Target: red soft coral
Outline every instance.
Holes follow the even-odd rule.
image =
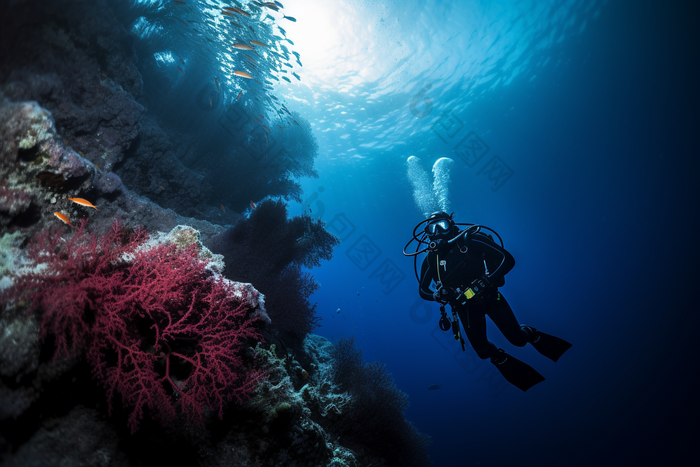
[[[125,408],[131,411],[128,422],[132,432],[136,431],[145,411],[161,422],[171,422],[181,413],[190,423],[201,424],[207,411],[222,417],[226,404],[233,400],[244,401],[253,390],[262,374],[244,354],[249,343],[260,338],[247,297],[230,282],[212,273],[198,256],[195,246],[182,250],[173,245],[138,250],[145,237],[140,231],[128,236],[116,223],[111,232],[99,241],[82,228],[67,242],[62,243],[60,235],[43,235],[31,248],[31,258],[47,263],[46,269],[19,277],[12,291],[16,298],[23,295],[31,299],[32,307],[43,310],[44,331],[56,335],[57,353],[86,350],[94,375],[106,388],[110,409],[117,393]]]
[[[111,293],[128,265],[127,259],[143,242],[147,237],[145,232],[140,230],[128,232],[116,223],[109,232],[98,240],[94,235],[86,234],[84,221],[69,240],[64,239],[64,230],[50,231],[37,235],[29,245],[27,251],[30,260],[35,266],[33,270],[15,277],[13,286],[4,293],[6,299],[22,299],[28,302],[30,311],[43,311],[42,336],[53,335],[56,340],[56,357],[74,354],[85,347],[90,334],[97,303],[102,297]]]
[[[261,337],[253,325],[255,320],[246,302],[238,298],[231,282],[213,277],[192,247],[183,251],[174,246],[157,247],[137,254],[118,294],[112,294],[102,304],[102,310],[95,324],[95,343],[88,352],[97,378],[105,384],[110,401],[116,392],[120,393],[125,405],[136,408],[128,420],[132,430],[136,429],[144,407],[148,407],[162,422],[172,421],[178,412],[184,414],[190,422],[199,423],[203,422],[203,409],[215,412],[221,417],[226,404],[234,398],[241,402],[253,391],[260,375],[240,353],[247,342]],[[116,360],[114,366],[107,363]]]

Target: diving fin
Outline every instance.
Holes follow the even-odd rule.
[[[524,326],[528,328],[528,332],[534,334],[530,341],[535,349],[541,354],[555,362],[573,345],[566,341],[557,337],[539,331],[529,326]]]
[[[491,362],[493,363],[506,380],[523,391],[526,391],[533,386],[545,380],[545,378],[534,369],[525,363],[511,356],[501,349],[499,349],[499,353],[496,356],[491,358]]]

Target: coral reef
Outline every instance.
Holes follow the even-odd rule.
[[[290,357],[278,358],[274,345],[267,350],[259,346],[256,350],[256,356],[268,376],[245,405],[249,416],[256,421],[254,426],[247,427],[256,435],[253,439],[241,436],[241,430],[230,430],[222,443],[212,448],[209,458],[216,459],[215,465],[281,465],[293,467],[326,465],[335,467],[367,465],[357,459],[354,452],[338,443],[338,439],[328,428],[334,419],[342,417],[350,402],[350,397],[331,382],[332,367],[331,360],[332,345],[326,338],[310,334],[304,341],[303,352],[308,359],[308,371],[303,369],[299,362]]]
[[[366,447],[347,421],[364,423],[358,401],[367,399],[369,381],[355,386],[335,377],[332,343],[310,333],[318,321],[309,298],[318,286],[311,275],[302,271],[330,258],[338,240],[308,216],[289,218],[283,201],[261,201],[247,219],[238,212],[268,195],[300,200],[299,177],[316,177],[313,165],[318,149],[309,124],[298,115],[287,112],[294,123],[264,131],[251,119],[264,110],[251,96],[222,105],[218,114],[191,104],[211,82],[211,74],[192,72],[180,82],[172,79],[153,57],[171,46],[165,37],[142,41],[125,29],[112,8],[120,8],[126,25],[139,15],[125,0],[22,0],[0,3],[0,329],[0,462],[4,465],[109,465],[122,466],[164,464],[283,466],[292,467],[390,465],[370,442]],[[359,359],[362,372],[382,380],[381,395],[396,407],[403,408],[382,368],[373,374]],[[405,428],[395,411],[377,413]],[[280,346],[255,345],[265,333]],[[75,203],[68,198],[87,198],[97,209]],[[240,116],[240,125],[225,117]],[[367,425],[384,429],[377,421]]]
[[[110,232],[99,239],[85,232],[83,223],[67,242],[61,232],[43,234],[26,249],[33,268],[14,277],[14,284],[3,292],[3,302],[26,303],[30,311],[40,311],[42,323],[41,338],[52,336],[56,349],[54,358],[86,355],[94,376],[106,389],[110,410],[117,395],[123,406],[131,411],[127,421],[132,431],[136,431],[145,411],[164,424],[174,422],[181,415],[187,422],[202,425],[207,411],[222,417],[225,407],[232,399],[243,402],[255,387],[262,375],[245,352],[247,345],[262,338],[254,325],[264,311],[259,295],[254,289],[232,283],[207,268],[206,256],[212,256],[201,244],[192,228],[178,227],[158,243],[144,246],[145,234],[141,231],[127,232],[116,223]]]
[[[172,433],[168,437],[147,425],[132,436],[110,422],[105,409],[99,406],[89,407],[84,399],[66,409],[66,415],[53,414],[39,419],[36,427],[16,451],[4,454],[3,465],[13,466],[50,464],[60,458],[62,465],[75,466],[83,465],[146,466],[155,462],[196,464],[205,467],[232,465],[262,466],[283,465],[290,467],[357,467],[371,464],[359,458],[354,451],[341,444],[338,436],[331,427],[346,415],[351,406],[351,396],[333,383],[333,345],[321,336],[309,335],[304,343],[305,369],[293,357],[279,358],[273,345],[268,350],[259,345],[255,351],[255,359],[267,375],[248,401],[241,407],[228,412],[216,428],[219,433],[216,437],[201,437],[194,443]]]

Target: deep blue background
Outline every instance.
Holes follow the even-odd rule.
[[[357,229],[337,248],[334,259],[313,273],[323,286],[316,295],[323,326],[317,332],[331,339],[354,334],[367,359],[385,362],[400,388],[410,395],[409,419],[435,439],[431,451],[436,465],[524,466],[645,465],[689,465],[699,437],[697,387],[700,366],[694,361],[699,309],[694,299],[697,279],[698,157],[697,142],[697,9],[678,2],[610,2],[580,36],[563,46],[568,61],[537,76],[536,86],[517,82],[477,101],[469,108],[474,120],[466,122],[515,172],[500,190],[493,192],[487,180],[450,154],[450,146],[433,145],[423,160],[427,169],[437,157],[450,156],[457,160],[452,175],[452,207],[459,221],[483,223],[498,230],[517,262],[503,290],[520,321],[572,341],[573,347],[556,365],[529,348],[515,349],[491,326],[491,340],[537,368],[548,380],[524,394],[493,376],[488,363],[480,364],[470,348],[463,354],[447,334],[435,330],[439,312],[434,304],[429,323],[417,324],[410,314],[411,306],[426,313],[418,299],[411,261],[400,254],[421,214],[414,206],[403,160],[411,154],[410,146],[358,167],[321,166],[321,178],[304,183],[307,196],[324,187],[312,207],[329,224],[341,212]],[[377,260],[362,272],[345,254],[363,234],[382,250]],[[388,257],[407,277],[388,295],[371,272]],[[430,384],[442,384],[441,390],[427,391]]]

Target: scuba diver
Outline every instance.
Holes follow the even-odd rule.
[[[486,330],[487,314],[511,344],[521,347],[530,342],[538,352],[556,362],[572,345],[568,342],[537,330],[533,327],[519,324],[512,310],[498,288],[505,284],[505,275],[513,268],[515,261],[511,254],[503,248],[503,242],[497,232],[485,226],[454,222],[453,216],[441,211],[432,214],[414,228],[413,236],[404,249],[404,255],[414,257],[414,267],[419,284],[419,293],[422,299],[439,302],[441,311],[440,328],[444,331],[452,330],[455,338],[465,349],[459,326],[460,318],[468,340],[480,358],[490,360],[507,381],[524,391],[544,380],[543,376],[527,364],[511,356],[488,340]],[[417,267],[417,255],[427,252],[418,277]],[[414,240],[418,242],[415,253],[406,253],[406,249]],[[449,303],[453,320],[448,319],[445,307]],[[487,230],[498,236],[500,245],[495,242]],[[425,223],[422,235],[416,232]]]

